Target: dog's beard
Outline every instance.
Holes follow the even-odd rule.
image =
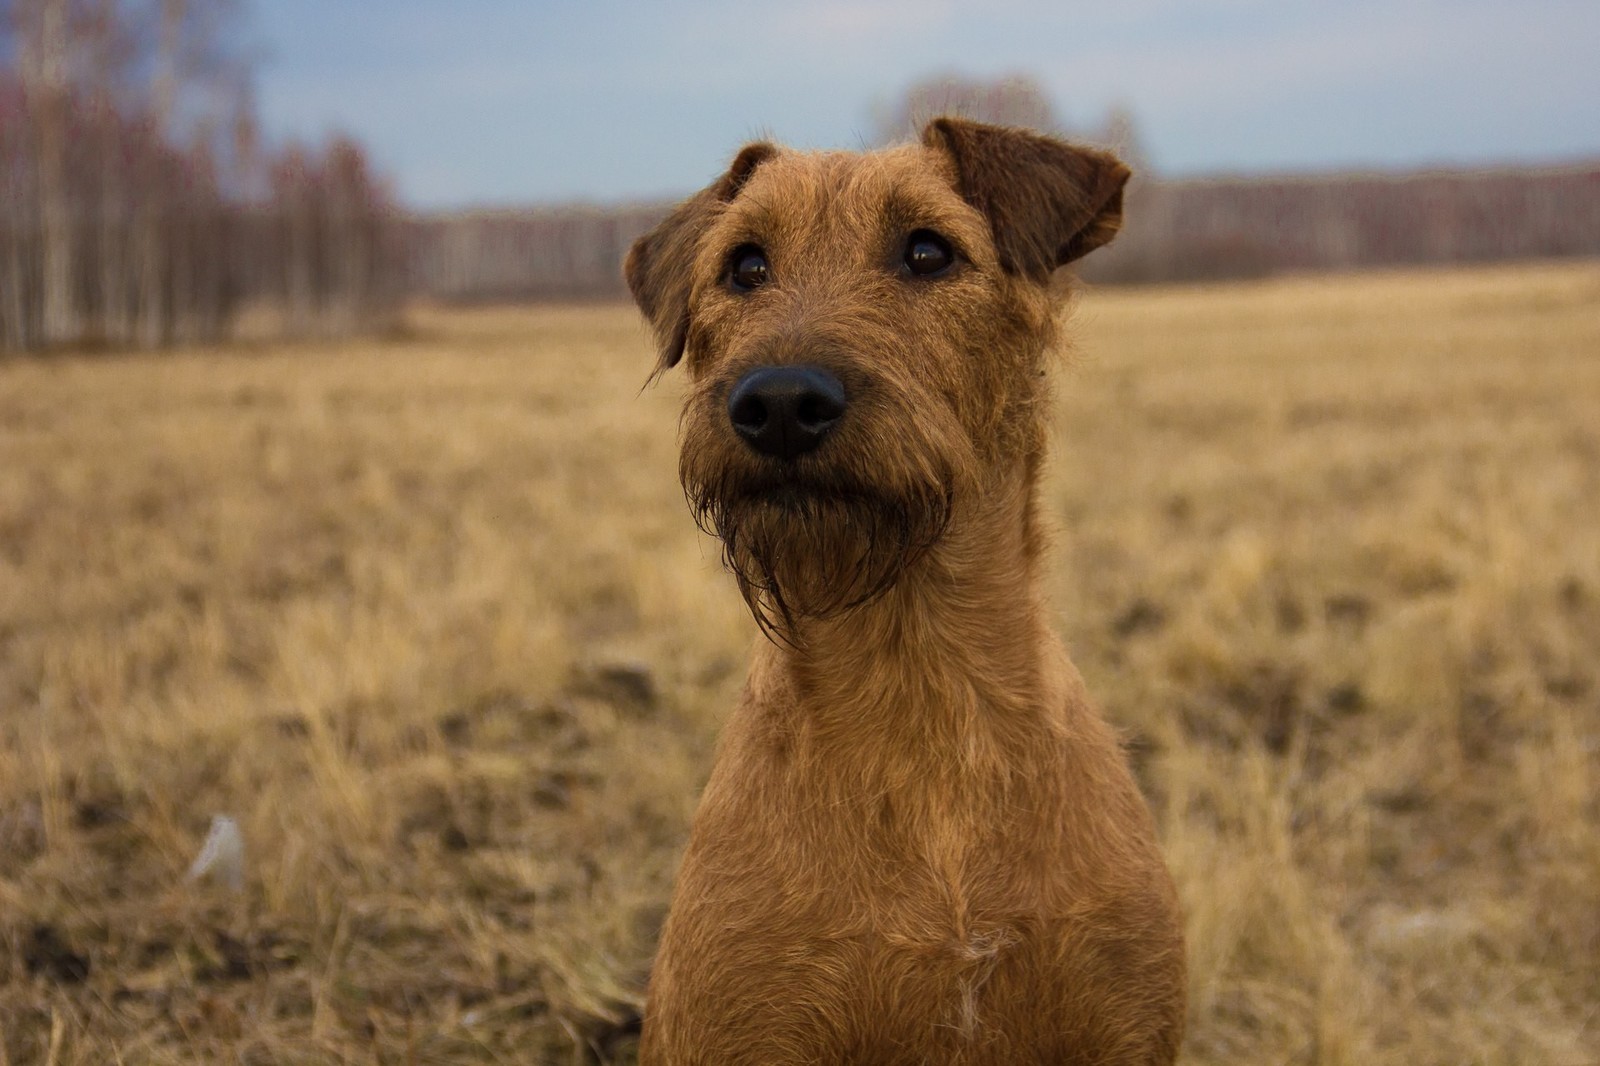
[[[723,541],[725,561],[757,623],[770,637],[793,643],[798,621],[835,617],[878,598],[939,539],[950,519],[951,499],[947,489],[930,485],[926,491],[886,492],[852,486],[815,486],[798,481],[751,484],[701,482],[685,477],[686,494],[699,526]]]

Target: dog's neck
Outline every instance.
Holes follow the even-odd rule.
[[[801,620],[790,644],[772,644],[759,653],[751,684],[780,684],[791,692],[797,728],[833,746],[887,754],[895,739],[937,761],[950,747],[969,753],[978,735],[1019,734],[1040,720],[1040,706],[1014,706],[1018,692],[1051,701],[1060,690],[1039,579],[1044,540],[1037,515],[1035,462],[1027,462],[1003,473],[984,490],[958,500],[947,532],[879,598],[834,618]]]

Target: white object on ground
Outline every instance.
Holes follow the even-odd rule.
[[[188,870],[187,879],[193,881],[212,875],[234,891],[242,890],[244,879],[244,846],[241,832],[236,821],[227,815],[214,815],[209,832],[198,855]]]

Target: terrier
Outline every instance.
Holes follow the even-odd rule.
[[[1066,289],[1056,271],[1114,238],[1129,170],[1111,155],[1025,131],[945,117],[929,123],[918,142],[868,154],[791,152],[763,142],[745,146],[725,173],[630,248],[624,275],[659,344],[658,374],[682,362],[691,380],[682,419],[681,478],[697,520],[722,540],[726,562],[763,633],[696,815],[648,990],[640,1057],[644,1066],[708,1064],[1170,1064],[1182,1039],[1185,1003],[1181,917],[1149,814],[1118,742],[1050,628],[1039,574],[1046,540],[1036,498],[1047,433],[1047,366]]]

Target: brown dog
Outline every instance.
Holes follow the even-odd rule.
[[[1035,495],[1046,438],[1046,365],[1061,295],[1052,273],[1116,235],[1127,169],[1111,156],[1029,133],[946,118],[929,124],[920,143],[871,154],[799,154],[756,143],[741,151],[728,171],[631,248],[626,281],[661,342],[659,371],[685,361],[692,382],[683,417],[681,477],[700,522],[719,536],[745,598],[765,632],[700,805],[651,980],[640,1061],[659,1064],[990,1063],[1150,1064],[1172,1062],[1182,1035],[1185,991],[1180,916],[1149,816],[1117,742],[1049,628],[1039,577],[1044,540]]]

